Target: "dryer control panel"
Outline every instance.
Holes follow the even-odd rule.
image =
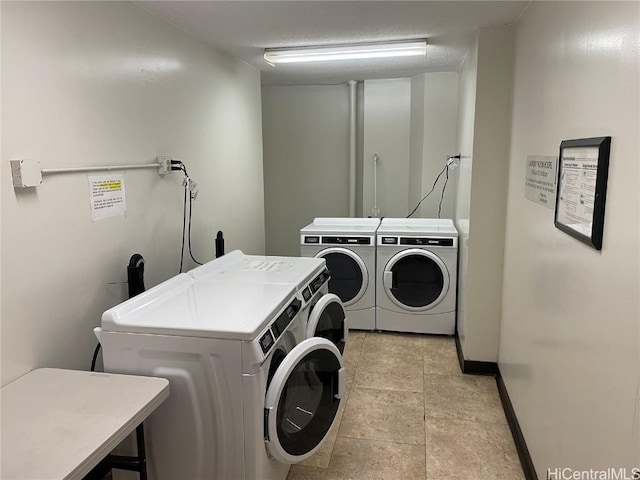
[[[400,237],[400,245],[412,245],[423,246],[427,245],[446,246],[453,246],[453,238],[436,238],[426,237],[422,238],[410,237]]]
[[[425,236],[417,237],[379,235],[378,240],[378,245],[381,246],[395,245],[418,246],[441,247],[457,247],[457,237],[445,237]]]
[[[354,236],[355,237],[347,236],[322,236],[322,243],[328,245],[370,245],[372,242],[370,237]]]
[[[356,235],[358,236],[342,235],[337,236],[335,235],[324,236],[316,235],[301,235],[301,244],[306,245],[348,245],[352,246],[373,245],[375,241],[375,236],[368,236]]]

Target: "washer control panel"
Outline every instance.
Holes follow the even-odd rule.
[[[268,352],[275,342],[273,335],[270,329],[269,328],[262,336],[259,341],[262,351],[265,355]]]
[[[260,336],[257,341],[264,357],[266,356],[278,339],[292,322],[302,307],[302,302],[297,297],[282,310],[276,318],[265,330]]]
[[[311,293],[312,294],[318,291],[330,278],[330,273],[328,269],[327,269],[314,278],[309,285],[308,288]]]

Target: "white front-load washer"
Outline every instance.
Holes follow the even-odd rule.
[[[162,480],[229,479],[256,479],[285,480],[291,463],[302,461],[317,451],[335,420],[338,409],[343,399],[346,378],[340,353],[333,343],[323,338],[313,338],[297,342],[300,321],[295,320],[301,304],[292,285],[274,284],[212,282],[181,274],[103,313],[101,331],[97,332],[103,348],[105,372],[164,377],[170,381],[170,396],[145,422],[145,430],[149,478]]]
[[[336,295],[328,293],[328,284],[330,276],[323,258],[311,258],[247,255],[238,249],[211,261],[188,272],[194,279],[205,279],[213,281],[250,283],[271,283],[292,285],[296,290],[301,306],[298,316],[301,322],[299,342],[307,338],[318,337],[326,338],[335,343],[341,353],[344,351],[348,332],[348,320],[341,301]]]
[[[377,231],[377,248],[376,327],[381,330],[453,335],[455,331],[458,243],[458,234],[451,219],[440,219],[384,218]]]
[[[329,292],[337,295],[342,301],[347,314],[350,329],[374,330],[376,325],[375,316],[375,293],[376,233],[380,220],[376,218],[315,218],[313,222],[300,230],[301,256],[306,257],[325,258],[331,277],[329,284]]]

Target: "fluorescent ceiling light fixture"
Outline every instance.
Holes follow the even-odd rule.
[[[413,56],[426,56],[426,40],[400,42],[351,45],[296,48],[278,49],[266,49],[264,55],[264,60],[270,64],[278,64],[308,62],[315,62],[343,60],[386,58]]]

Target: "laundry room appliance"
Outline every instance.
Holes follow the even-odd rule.
[[[285,284],[294,286],[298,298],[301,303],[298,315],[301,323],[299,342],[306,338],[317,337],[327,338],[333,342],[342,354],[346,345],[348,330],[348,320],[341,300],[335,295],[328,292],[329,273],[324,259],[316,258],[246,255],[241,250],[235,250],[221,257],[211,261],[188,272],[193,278],[214,281],[247,283]]]
[[[280,284],[228,283],[197,280],[187,274],[181,274],[105,312],[102,317],[102,328],[96,332],[103,346],[105,371],[167,378],[170,383],[170,396],[145,422],[149,478],[155,479],[254,479],[285,480],[290,464],[305,460],[320,447],[333,424],[344,394],[346,377],[340,353],[333,343],[323,338],[313,338],[298,342],[296,330],[301,324],[295,320],[301,306],[292,286]]]
[[[302,257],[324,258],[331,275],[329,283],[329,292],[337,295],[342,301],[348,317],[349,329],[375,330],[375,287],[376,233],[380,220],[376,218],[315,218],[312,223],[301,229],[300,234]]]
[[[455,331],[458,242],[458,234],[451,219],[442,219],[384,218],[377,231],[377,252],[376,325],[379,330],[453,335]]]

